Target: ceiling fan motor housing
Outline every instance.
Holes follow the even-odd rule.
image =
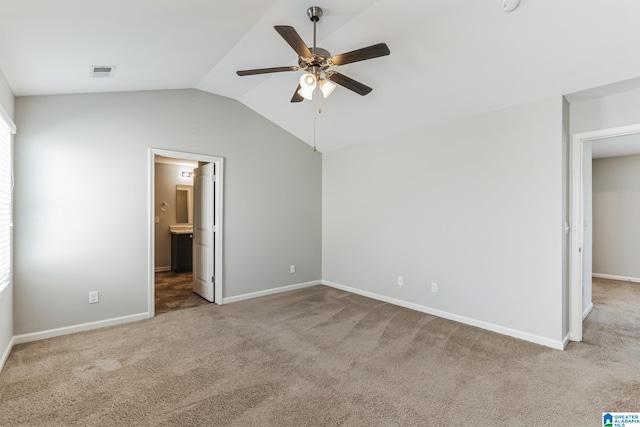
[[[316,47],[314,52],[314,56],[309,62],[309,58],[305,58],[299,57],[298,62],[300,68],[305,69],[308,67],[318,67],[324,70],[330,66],[325,60],[331,58],[331,54],[327,50],[320,48]]]

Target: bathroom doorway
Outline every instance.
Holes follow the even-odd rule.
[[[210,303],[194,292],[193,283],[194,273],[193,269],[194,259],[197,249],[193,243],[194,229],[194,194],[193,189],[194,173],[207,165],[215,171],[210,189],[212,193],[206,200],[206,210],[213,212],[215,228],[210,228],[212,249],[211,256],[199,257],[197,270],[216,271],[210,276],[212,298],[206,298],[218,304],[222,304],[222,197],[223,159],[212,156],[155,149],[150,149],[150,204],[149,257],[150,269],[149,292],[149,317],[165,312]]]

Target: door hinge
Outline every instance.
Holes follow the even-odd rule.
[[[215,225],[214,224],[211,228],[211,232],[215,232],[213,233],[217,232],[217,226]]]
[[[212,276],[211,279],[212,283],[215,284],[215,276]]]
[[[211,178],[212,182],[216,182],[217,181],[216,176],[217,175],[211,175]]]

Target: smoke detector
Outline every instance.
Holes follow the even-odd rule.
[[[510,12],[514,10],[519,6],[520,2],[520,0],[501,0],[501,4],[503,11],[508,12]]]
[[[117,66],[94,65],[90,66],[90,78],[112,78],[114,75]]]

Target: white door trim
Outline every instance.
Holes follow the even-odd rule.
[[[215,196],[215,217],[216,229],[214,245],[216,249],[214,262],[216,275],[215,292],[216,304],[223,304],[223,250],[222,246],[224,229],[223,218],[224,158],[208,155],[167,150],[154,148],[149,148],[149,154],[148,175],[149,179],[148,183],[149,193],[148,218],[148,310],[150,318],[155,316],[155,265],[155,197],[154,193],[155,185],[155,157],[160,156],[199,161],[209,163],[214,163],[216,167]]]
[[[594,131],[574,134],[571,143],[571,174],[570,178],[571,196],[571,228],[570,251],[569,334],[569,339],[573,341],[582,341],[583,306],[582,295],[583,273],[582,275],[584,233],[583,226],[584,207],[583,202],[584,181],[583,160],[585,142],[601,139],[640,133],[640,124],[598,130]]]

